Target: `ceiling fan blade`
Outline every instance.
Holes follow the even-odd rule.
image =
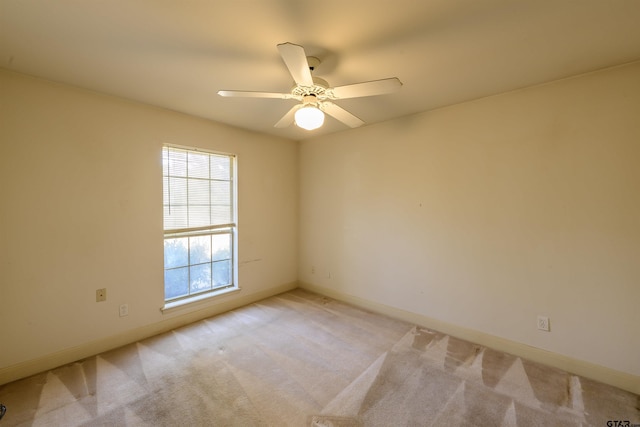
[[[330,102],[322,102],[322,110],[331,116],[347,125],[352,128],[355,128],[363,125],[364,123],[362,120],[335,104]]]
[[[278,128],[282,128],[286,127],[290,125],[294,122],[294,118],[295,112],[299,109],[303,107],[303,104],[297,104],[289,110],[274,126],[274,127]]]
[[[370,96],[379,95],[397,91],[402,85],[399,79],[394,77],[385,79],[336,87],[332,89],[335,99],[341,99]]]
[[[290,43],[284,43],[282,44],[278,44],[277,47],[286,65],[296,84],[303,86],[313,86],[313,81],[304,49],[301,46]]]
[[[285,93],[272,93],[268,92],[246,91],[224,90],[218,91],[218,95],[225,97],[237,97],[260,98],[270,98],[287,99],[291,99],[295,97],[291,94]]]

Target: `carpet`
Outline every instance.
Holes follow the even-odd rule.
[[[379,315],[306,291],[298,289],[187,326],[24,379],[0,386],[0,401],[8,407],[0,426],[309,426],[322,427],[409,426],[607,426],[610,420],[629,420],[629,425],[640,424],[640,397],[626,391],[414,325]]]

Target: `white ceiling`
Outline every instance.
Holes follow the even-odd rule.
[[[277,43],[290,42],[303,45],[308,55],[317,56],[323,61],[314,73],[336,86],[397,76],[404,84],[399,93],[335,102],[369,124],[640,59],[640,0],[215,0],[0,0],[0,67],[162,107],[248,129],[298,140],[348,128],[330,117],[323,128],[309,133],[294,126],[279,130],[272,126],[294,105],[294,100],[226,98],[217,95],[218,89],[288,92],[294,84],[277,50]]]

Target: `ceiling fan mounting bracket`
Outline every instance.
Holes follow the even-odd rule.
[[[310,71],[314,71],[320,64],[322,62],[316,57],[311,56],[308,56],[306,57],[308,65]]]

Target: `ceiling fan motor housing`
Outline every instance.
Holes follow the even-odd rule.
[[[313,105],[318,103],[318,100],[316,95],[312,93],[311,94],[305,95],[302,100],[303,104],[306,105]]]
[[[303,98],[309,95],[313,95],[319,98],[326,98],[325,94],[328,95],[327,90],[329,88],[329,84],[323,79],[314,76],[313,78],[314,86],[308,86],[296,85],[292,90],[292,95],[297,96]]]

